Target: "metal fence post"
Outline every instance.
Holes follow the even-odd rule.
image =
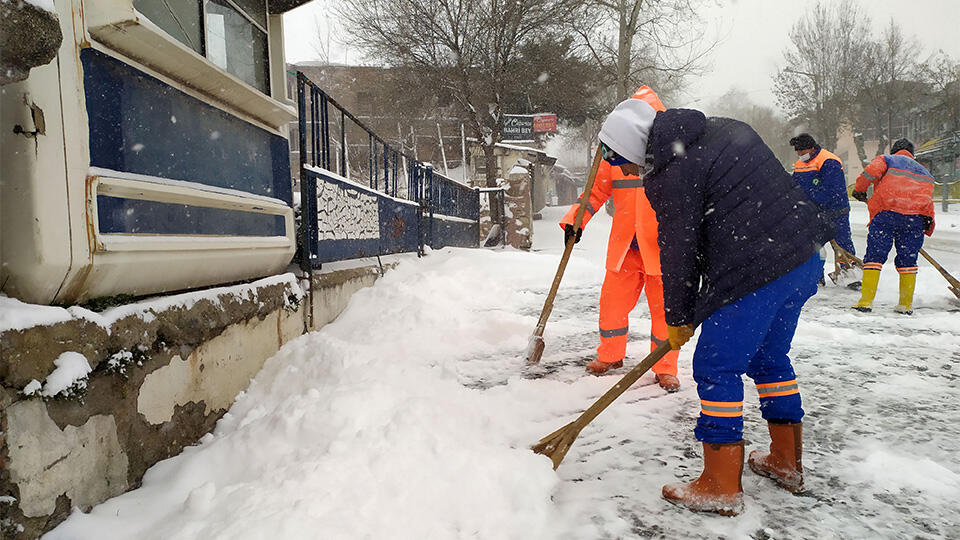
[[[480,247],[482,239],[481,238],[482,233],[480,205],[481,197],[481,192],[479,187],[474,187],[475,199],[475,206],[477,226],[477,246]]]
[[[307,238],[307,216],[304,211],[303,204],[305,197],[305,175],[307,146],[306,139],[306,112],[305,79],[304,73],[298,72],[297,77],[298,130],[299,157],[300,167],[299,177],[300,181],[300,227],[297,233],[300,255],[299,266],[302,271],[310,272],[310,256]]]
[[[321,91],[321,120],[323,159],[323,168],[330,171],[331,165],[330,134],[328,107],[327,95]]]
[[[506,248],[506,217],[505,212],[506,204],[505,206],[506,189],[501,186],[501,195],[500,199],[501,207],[500,215],[501,219],[501,238],[502,246]]]
[[[318,104],[318,90],[311,82],[310,89],[311,93],[310,108],[310,122],[311,144],[311,163],[314,167],[318,165],[319,139],[319,134],[317,130],[317,124],[319,115]]]
[[[375,160],[374,159],[374,150],[373,137],[372,133],[368,133],[368,184],[371,189],[374,185],[374,173],[373,169]]]
[[[419,162],[414,161],[411,165],[413,183],[414,195],[418,210],[418,240],[419,246],[418,257],[422,257],[424,253],[424,247],[425,243],[423,223],[424,217],[424,208],[422,188],[422,169]]]
[[[347,158],[345,123],[345,115],[343,110],[341,108],[340,123],[340,147],[341,151],[340,156],[340,172],[341,176],[346,177],[348,176],[347,168],[346,164]]]
[[[426,167],[427,183],[427,197],[429,212],[429,241],[428,245],[433,249],[435,242],[434,208],[435,204],[434,197],[434,171],[432,165],[428,164]]]

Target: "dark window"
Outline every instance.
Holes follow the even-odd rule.
[[[205,57],[214,64],[268,95],[270,95],[266,0],[134,0],[134,6],[139,12],[171,36]]]
[[[269,93],[267,34],[252,22],[228,0],[207,0],[206,6],[207,48],[207,57],[211,62],[265,93]]]
[[[266,3],[262,0],[233,0],[233,2],[253,20],[265,29],[267,26],[267,14]]]
[[[200,54],[204,54],[203,42],[202,13],[200,0],[134,0],[134,7],[143,15],[171,36]]]

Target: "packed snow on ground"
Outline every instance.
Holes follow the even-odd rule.
[[[527,447],[576,417],[618,380],[618,376],[592,377],[582,367],[597,345],[597,306],[610,219],[603,212],[591,222],[567,269],[546,334],[547,348],[540,366],[527,368],[522,357],[558,263],[564,234],[556,224],[564,209],[551,207],[535,225],[535,251],[443,249],[420,260],[404,260],[373,287],[359,292],[336,322],[286,345],[265,367],[214,430],[197,445],[149,470],[140,488],[99,505],[86,515],[78,511],[46,538],[252,539],[257,538],[527,538],[940,538],[955,535],[960,494],[960,308],[935,270],[921,260],[914,317],[895,314],[897,276],[890,263],[884,269],[873,314],[849,310],[859,293],[834,285],[824,288],[805,307],[792,353],[804,397],[806,492],[793,496],[746,469],[743,478],[747,510],[734,518],[690,513],[660,499],[662,484],[694,479],[701,469],[701,451],[692,434],[699,406],[689,367],[695,341],[680,351],[681,392],[665,395],[647,374],[582,432],[558,470]],[[937,234],[926,242],[928,251],[960,276],[960,218],[939,216]],[[745,435],[748,451],[769,443],[752,385],[746,384]],[[648,318],[643,299],[633,315],[627,367],[634,365],[648,352]],[[864,251],[865,209],[855,202],[853,220],[858,251]]]

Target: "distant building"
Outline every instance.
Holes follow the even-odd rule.
[[[443,157],[445,153],[448,169],[459,169],[463,160],[461,149],[461,122],[452,109],[453,104],[449,94],[424,95],[423,87],[417,84],[409,70],[371,66],[334,65],[318,62],[302,62],[287,65],[287,85],[290,96],[297,96],[296,72],[302,72],[332,98],[390,144],[423,161],[433,163],[438,171],[443,171]],[[368,157],[368,142],[362,134],[349,131],[352,123],[347,121],[347,136],[352,163],[361,163]],[[299,176],[298,128],[295,121],[291,127],[291,146],[294,176]],[[335,115],[330,119],[336,140],[339,135],[339,117]],[[443,153],[439,145],[438,125],[443,138]]]

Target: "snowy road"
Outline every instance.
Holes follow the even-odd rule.
[[[545,538],[960,538],[960,308],[937,273],[921,260],[915,317],[894,314],[897,275],[888,263],[872,315],[849,310],[858,293],[830,286],[807,303],[792,351],[805,407],[805,458],[808,492],[796,497],[745,470],[746,512],[735,518],[693,514],[668,504],[659,497],[661,484],[694,478],[701,468],[700,451],[692,433],[699,405],[690,372],[691,344],[680,353],[682,391],[665,395],[648,375],[585,429],[557,472],[526,447],[574,418],[618,379],[585,375],[583,364],[596,347],[597,306],[609,217],[594,219],[568,268],[546,335],[547,348],[540,367],[526,368],[521,357],[558,262],[562,234],[555,223],[560,209],[549,209],[536,228],[536,253],[450,249],[403,263],[372,288],[359,292],[337,322],[287,345],[268,364],[211,434],[199,445],[150,469],[142,487],[70,519],[47,538],[277,539],[296,538]],[[960,275],[960,215],[938,218],[938,233],[926,246],[949,269]],[[745,412],[747,450],[767,444],[753,387],[747,384]],[[865,211],[856,204],[853,217],[857,249],[863,252]],[[647,336],[646,307],[641,303],[631,320],[634,335]],[[628,368],[642,358],[648,345],[642,339],[629,344]]]

